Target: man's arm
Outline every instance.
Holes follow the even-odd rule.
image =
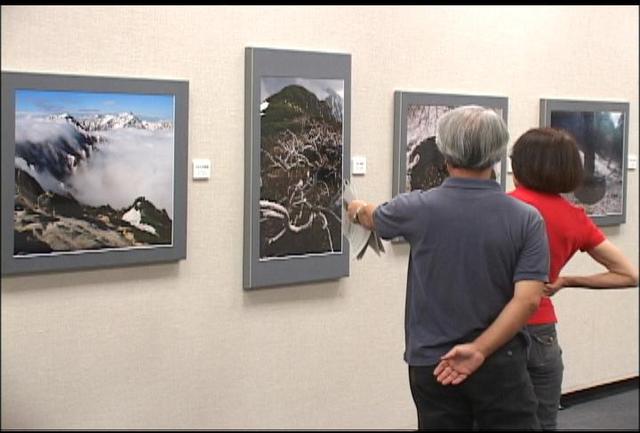
[[[356,222],[364,227],[369,230],[373,230],[374,228],[373,214],[377,206],[368,203],[362,200],[357,200],[357,199],[350,202],[347,210],[349,219],[353,222]]]
[[[479,336],[473,342],[454,346],[448,353],[444,355],[434,371],[438,381],[444,385],[452,384],[456,385],[463,381],[481,366],[485,359],[515,336],[518,331],[526,324],[529,318],[537,310],[543,291],[544,285],[543,281],[528,280],[516,281],[513,298],[506,305],[491,325]]]

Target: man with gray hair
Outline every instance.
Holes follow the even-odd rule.
[[[492,110],[476,106],[463,106],[448,112],[438,122],[436,138],[438,148],[445,158],[450,176],[440,186],[426,191],[416,190],[398,195],[379,207],[357,199],[348,204],[348,215],[352,220],[376,232],[385,240],[403,236],[411,246],[408,268],[405,319],[405,360],[409,366],[410,389],[417,409],[419,429],[471,429],[474,425],[481,429],[540,429],[536,416],[537,402],[526,367],[527,336],[522,328],[538,306],[548,274],[549,255],[544,222],[537,210],[505,194],[498,183],[490,179],[492,167],[504,154],[509,136],[505,121]]]

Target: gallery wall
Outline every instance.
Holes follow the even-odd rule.
[[[538,123],[540,98],[628,101],[630,105],[629,152],[638,155],[638,6],[603,7],[148,7],[36,7],[2,6],[1,70],[189,80],[189,158],[211,158],[213,169],[210,181],[188,181],[187,259],[176,263],[3,277],[1,296],[1,428],[204,428],[365,428],[415,429],[416,417],[402,355],[407,246],[387,244],[384,258],[369,254],[351,265],[349,277],[340,280],[248,291],[242,290],[244,182],[244,51],[247,46],[350,53],[352,60],[351,154],[367,156],[367,174],[352,178],[360,197],[378,203],[392,197],[393,97],[394,90],[507,96],[512,140]],[[553,297],[560,320],[558,330],[566,367],[564,393],[638,376],[638,289],[599,291],[568,288]],[[628,170],[627,223],[603,231],[634,263],[638,263],[638,170]],[[567,273],[594,273],[603,269],[580,253],[568,264]],[[514,185],[508,175],[507,190]]]

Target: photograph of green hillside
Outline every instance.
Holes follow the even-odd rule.
[[[344,87],[344,82],[340,80],[306,79],[291,77],[262,77],[261,82],[260,127],[260,252],[260,260],[293,256],[340,253],[342,249],[342,202]]]

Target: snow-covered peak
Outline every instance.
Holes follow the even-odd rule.
[[[324,100],[330,108],[333,118],[342,123],[343,117],[343,99],[338,93],[328,87],[326,90],[329,95]]]
[[[142,121],[131,112],[124,112],[115,115],[113,114],[101,114],[88,118],[82,120],[81,122],[87,130],[100,130],[117,129],[129,127],[141,127]]]
[[[152,122],[142,120],[132,112],[123,112],[116,114],[101,114],[81,120],[81,124],[88,130],[105,130],[127,128],[150,129],[148,130],[164,129],[171,128],[171,122],[164,121]]]
[[[157,235],[156,229],[152,226],[141,222],[141,212],[137,208],[137,202],[124,215],[123,213],[122,219],[138,229]]]
[[[74,117],[65,111],[64,113],[54,114],[49,115],[47,119],[57,122],[65,121],[73,125],[84,133],[86,131],[82,124]]]

